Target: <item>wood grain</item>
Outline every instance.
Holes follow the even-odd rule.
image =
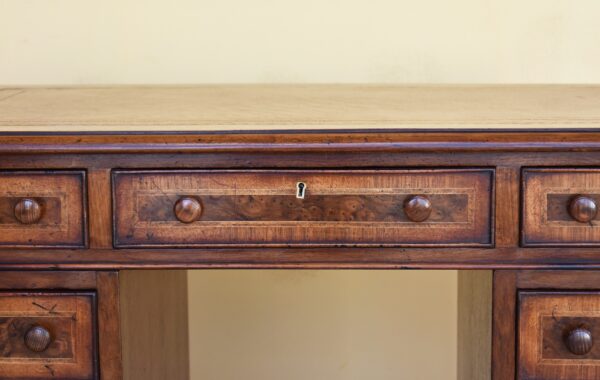
[[[119,274],[115,271],[100,271],[98,272],[92,272],[96,277],[97,282],[96,286],[98,297],[98,337],[100,377],[101,380],[123,380],[122,350],[119,282]]]
[[[492,293],[493,271],[458,271],[458,343],[457,347],[458,363],[457,380],[492,380]]]
[[[582,223],[571,216],[569,212],[569,207],[575,196],[589,193],[591,198],[597,197],[600,192],[600,169],[571,168],[549,169],[541,168],[537,169],[525,169],[523,173],[523,231],[522,238],[524,246],[600,246],[600,225],[595,219],[587,223]]]
[[[18,221],[24,224],[33,224],[39,222],[43,211],[42,207],[39,202],[33,199],[25,198],[19,200],[14,207],[14,215]]]
[[[516,343],[517,329],[516,325],[517,319],[517,277],[520,272],[516,271],[494,271],[493,281],[492,314],[493,325],[492,330],[492,380],[515,380],[516,376],[516,354],[517,348]]]
[[[51,88],[10,88],[19,93],[0,101],[0,127],[21,131],[26,127],[51,126],[55,129],[96,129],[109,126],[132,129],[163,129],[168,130],[225,128],[238,130],[250,128],[257,129],[289,127],[304,128],[315,126],[322,128],[357,126],[362,127],[420,127],[439,128],[444,126],[486,128],[512,126],[538,127],[559,126],[597,126],[600,122],[600,86],[582,86],[550,85],[462,85],[430,85],[422,86],[372,85],[207,85],[203,86],[146,86]]]
[[[571,290],[594,289],[599,288],[600,280],[600,271],[574,270],[567,271],[561,270],[545,270],[541,271],[519,271],[516,280],[516,287],[523,289],[558,289]]]
[[[45,379],[54,378],[80,380],[97,378],[94,321],[95,297],[93,293],[62,294],[58,293],[20,293],[0,292],[0,378],[10,378]],[[47,349],[36,353],[26,346],[25,336],[33,326],[42,326],[50,331],[52,340]]]
[[[57,271],[46,271],[26,272],[20,271],[2,271],[0,277],[0,289],[5,290],[16,290],[20,289],[41,290],[53,289],[68,290],[93,289],[96,285],[96,281],[94,272],[86,271],[67,271],[63,272]]]
[[[115,246],[120,247],[184,246],[236,245],[240,246],[257,245],[265,246],[282,245],[389,245],[393,246],[436,245],[489,246],[493,241],[491,229],[492,170],[447,170],[340,171],[117,171],[114,175]],[[408,219],[404,210],[404,202],[414,194],[424,194],[431,198],[433,212],[426,222],[416,223]],[[202,204],[203,213],[198,221],[191,224],[181,224],[173,211],[176,203],[183,196],[196,197]],[[299,181],[307,184],[305,199],[296,199],[296,185]]]
[[[566,293],[552,292],[519,292],[519,361],[518,380],[593,380],[600,377],[600,346],[594,346],[589,354],[581,355],[576,355],[570,352],[565,343],[566,335],[574,329],[584,327],[592,332],[592,336],[600,336],[600,293],[592,292],[583,293],[579,292]]]
[[[1,171],[0,176],[0,247],[84,247],[86,243],[86,234],[85,179],[84,172],[40,171],[31,172],[25,171],[14,172],[10,171]],[[31,199],[40,205],[41,215],[35,223],[26,224],[17,218],[15,211],[23,199]]]
[[[245,248],[206,248],[186,249],[182,248],[160,249],[89,249],[85,251],[61,250],[44,251],[35,249],[0,250],[0,263],[4,269],[71,270],[157,269],[205,269],[209,268],[238,269],[303,269],[497,269],[501,270],[534,269],[594,270],[600,268],[597,248],[587,248],[567,249],[561,248],[486,248],[439,247],[435,248],[347,247],[290,248],[284,247],[273,248],[269,247]]]
[[[188,325],[187,290],[187,271],[164,271],[124,271],[120,273],[121,328],[123,340],[123,380],[189,380]]]
[[[370,130],[363,129],[278,131],[267,133],[263,130],[256,130],[245,133],[234,131],[230,133],[214,132],[166,133],[156,132],[134,133],[130,132],[48,133],[0,133],[0,153],[27,156],[66,154],[109,154],[118,155],[141,154],[152,155],[161,154],[188,155],[197,159],[197,154],[226,153],[230,155],[253,155],[266,152],[282,154],[291,153],[320,154],[321,159],[328,159],[321,154],[334,152],[345,155],[360,152],[374,154],[379,151],[378,160],[385,162],[391,153],[416,154],[433,153],[428,159],[434,159],[446,154],[453,154],[445,159],[463,161],[474,156],[456,157],[457,153],[471,152],[496,154],[501,153],[537,153],[532,158],[540,158],[539,153],[551,153],[556,156],[560,153],[598,153],[600,149],[600,134],[597,129],[572,130],[562,129],[536,131],[531,129],[519,130],[510,129],[514,125],[508,124],[506,129],[478,130],[459,129],[423,131],[410,129]],[[297,166],[299,162],[282,163],[273,157],[264,156],[262,160],[273,159],[274,165]],[[355,165],[365,166],[363,158],[349,155],[348,159]],[[527,164],[519,159],[514,156],[510,163]],[[150,155],[149,159],[156,167],[156,157]],[[579,157],[586,162],[595,162],[589,157]],[[303,162],[306,158],[295,156],[294,160]],[[311,166],[319,166],[319,161],[315,161]],[[98,156],[102,160],[108,157]]]
[[[517,166],[498,166],[495,172],[495,212],[496,216],[494,230],[495,228],[496,247],[513,247],[519,245],[520,221],[520,209],[519,205],[520,201],[520,168]]]
[[[90,231],[89,235],[90,247],[95,248],[112,248],[112,215],[111,210],[112,204],[112,200],[110,196],[111,190],[111,177],[109,169],[92,169],[88,171],[88,184],[92,184],[88,188],[89,227]]]
[[[596,332],[594,311],[600,280],[600,271],[578,270],[499,270],[494,272],[493,309],[493,343],[492,348],[493,380],[513,380],[521,375],[524,379],[549,380],[563,379],[580,380],[576,373],[581,370],[583,374],[587,365],[567,350],[564,341],[566,334],[581,323]],[[543,355],[555,357],[561,356],[557,359],[544,359]],[[527,301],[524,309],[522,300]],[[594,366],[594,362],[589,362],[590,366]]]

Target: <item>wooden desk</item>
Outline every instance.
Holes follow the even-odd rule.
[[[459,288],[459,378],[505,380],[600,379],[600,312],[597,208],[600,197],[600,103],[600,87],[590,86],[206,86],[198,87],[156,87],[0,89],[0,217],[0,378],[143,379],[187,378],[186,286],[182,271],[143,271],[134,269],[255,268],[300,268],[461,269]]]

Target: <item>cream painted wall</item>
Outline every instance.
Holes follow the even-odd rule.
[[[191,370],[193,379],[222,380],[254,379],[259,380],[398,380],[450,380],[456,378],[456,271],[425,272],[407,271],[258,271],[217,271],[195,272],[190,276],[190,332],[192,340]]]
[[[419,0],[144,0],[0,0],[0,84],[82,83],[305,82],[600,82],[600,3],[596,0]]]
[[[0,85],[165,83],[316,82],[483,82],[487,83],[544,82],[600,82],[600,3],[596,0],[417,0],[216,0],[0,0]],[[219,380],[309,380],[390,379],[428,380],[455,379],[456,311],[456,272],[312,271],[197,271],[190,273],[191,372],[194,379]]]

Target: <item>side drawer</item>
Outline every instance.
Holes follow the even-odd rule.
[[[493,169],[441,169],[437,170],[323,170],[306,171],[286,170],[226,171],[133,171],[121,170],[113,172],[114,212],[115,247],[178,247],[235,245],[247,246],[491,246],[493,242],[492,221]]]
[[[600,378],[600,346],[594,339],[600,339],[600,292],[546,292],[524,291],[519,293],[518,380],[594,380]]]
[[[568,168],[532,168],[523,170],[522,180],[523,194],[523,219],[522,246],[600,246],[600,227],[598,211],[600,204],[600,169]]]
[[[57,379],[80,380],[97,379],[95,339],[95,293],[76,293],[0,292],[0,379]]]
[[[85,177],[84,171],[26,171],[22,172],[0,171],[0,247],[12,247],[77,248],[86,246]]]

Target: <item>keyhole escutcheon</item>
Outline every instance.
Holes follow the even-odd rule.
[[[299,199],[304,199],[305,197],[307,185],[303,182],[298,182],[297,184],[297,188],[296,197]]]

